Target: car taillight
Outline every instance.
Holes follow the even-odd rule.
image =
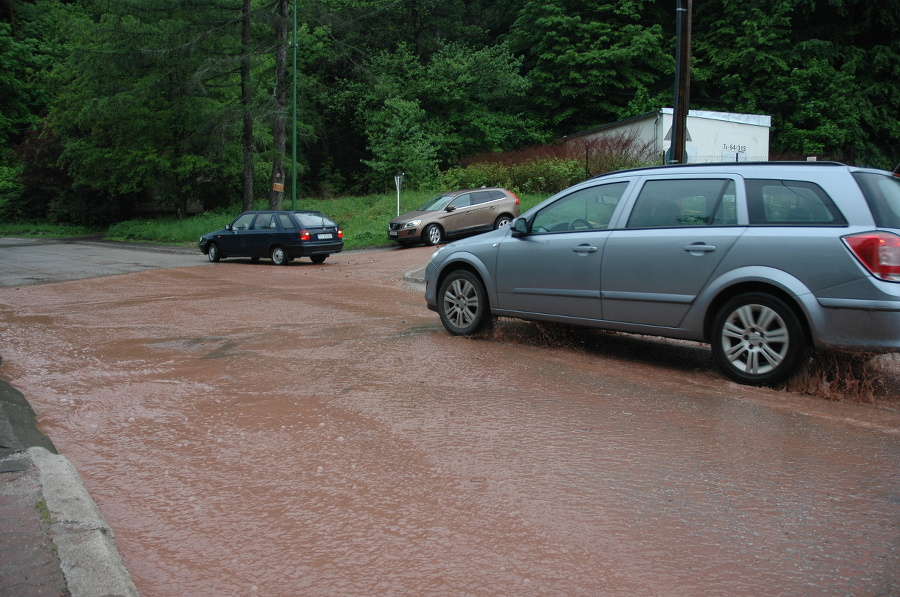
[[[343,237],[343,230],[339,228],[337,230],[337,238],[342,239]]]
[[[515,198],[515,203],[516,205],[520,205],[520,200],[518,196],[514,193],[511,192],[510,194]]]
[[[868,232],[859,234],[843,237],[844,242],[855,256],[874,276],[885,281],[900,282],[900,236],[885,232]]]
[[[301,230],[299,233],[299,239],[302,240],[310,240],[311,236],[310,232],[307,230]]]

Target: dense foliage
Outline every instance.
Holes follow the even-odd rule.
[[[0,218],[41,218],[81,225],[105,224],[128,218],[144,205],[178,214],[239,204],[249,196],[281,201],[270,184],[284,176],[290,194],[291,151],[296,148],[299,195],[324,197],[384,191],[392,187],[394,173],[406,172],[405,185],[426,190],[443,184],[513,176],[513,165],[494,158],[530,147],[551,145],[560,136],[673,104],[676,0],[287,0],[0,0]],[[781,157],[816,156],[893,170],[900,158],[900,1],[830,0],[723,0],[694,3],[690,108],[773,115],[771,155]],[[519,175],[531,176],[522,190],[543,191],[581,176],[583,168],[549,154],[538,166],[517,164]],[[296,49],[296,130],[290,131],[292,103],[288,92]],[[284,36],[293,34],[291,7],[297,10],[296,46]],[[487,157],[467,171],[459,168],[477,155]]]

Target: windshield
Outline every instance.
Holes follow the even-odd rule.
[[[442,209],[455,197],[451,195],[440,195],[430,200],[420,207],[418,211],[434,211]]]
[[[862,189],[872,211],[876,223],[879,227],[900,228],[900,178],[886,174],[882,174],[867,172],[855,172],[854,176]]]

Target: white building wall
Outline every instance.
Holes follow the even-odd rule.
[[[688,138],[685,144],[688,163],[751,161],[769,161],[769,133],[771,125],[771,116],[690,110],[687,117]],[[617,133],[635,131],[642,141],[653,141],[656,155],[663,155],[671,146],[671,130],[673,119],[673,109],[664,108],[658,111],[650,112],[636,117],[568,136],[567,140],[589,139]]]

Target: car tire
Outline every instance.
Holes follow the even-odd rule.
[[[735,297],[724,304],[716,314],[711,332],[711,344],[715,360],[726,375],[733,380],[746,385],[774,385],[786,379],[795,372],[801,360],[807,353],[807,343],[801,323],[794,311],[781,299],[765,293],[747,293]]]
[[[422,237],[426,245],[431,246],[439,244],[443,241],[443,231],[440,226],[434,224],[430,224],[423,230]]]
[[[493,227],[495,230],[508,225],[512,222],[512,217],[504,214],[498,217],[495,221]]]
[[[441,284],[438,296],[438,312],[443,325],[451,334],[459,336],[473,336],[491,326],[492,319],[484,285],[478,276],[467,270],[456,270],[448,275]]]
[[[323,263],[326,259],[327,255],[315,255],[310,257],[311,261],[315,264],[319,264]]]
[[[216,243],[210,243],[207,248],[207,257],[210,262],[219,262],[221,258],[220,252],[218,247]]]
[[[270,254],[271,260],[274,265],[286,265],[289,261],[289,260],[283,247],[279,246],[276,246],[271,249]]]

